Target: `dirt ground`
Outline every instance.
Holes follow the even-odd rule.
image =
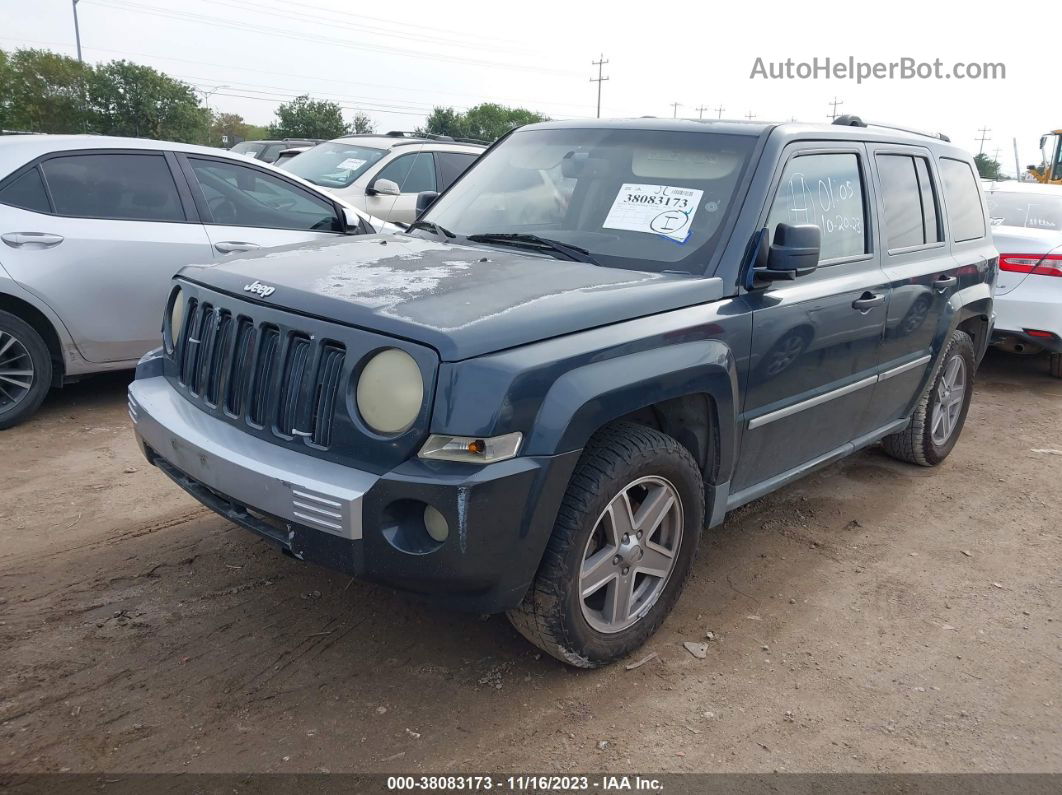
[[[988,354],[964,434],[952,457],[935,472],[900,464],[873,448],[743,508],[705,537],[692,579],[674,613],[644,651],[658,656],[635,670],[574,671],[535,651],[501,618],[452,613],[282,556],[273,547],[202,508],[141,459],[125,412],[125,374],[93,378],[52,395],[34,421],[0,435],[0,771],[352,771],[367,772],[1062,771],[1061,454],[1062,436],[1062,383],[1047,376],[1043,362]],[[706,660],[692,657],[681,642],[702,640],[714,633]]]

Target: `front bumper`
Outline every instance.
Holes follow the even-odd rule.
[[[275,543],[294,556],[367,579],[386,583],[461,609],[492,613],[517,606],[534,576],[579,451],[551,457],[521,457],[485,466],[413,459],[380,476],[289,450],[255,437],[194,407],[159,374],[138,378],[129,388],[129,408],[138,441],[147,459],[206,506]],[[446,517],[451,533],[441,545],[431,540],[423,529],[423,505],[432,505]]]

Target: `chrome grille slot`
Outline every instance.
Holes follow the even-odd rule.
[[[323,447],[330,446],[336,400],[339,389],[339,383],[345,357],[345,349],[334,343],[326,343],[323,348],[315,379],[312,410],[308,426],[311,430],[313,443]]]
[[[261,330],[261,339],[257,355],[255,359],[248,419],[257,425],[262,426],[266,424],[269,399],[276,369],[276,360],[279,352],[280,334],[276,327],[264,326]]]
[[[308,369],[308,360],[312,353],[310,339],[300,335],[293,335],[289,341],[281,385],[277,416],[277,430],[284,435],[304,435],[297,431],[298,410],[305,376]]]
[[[231,369],[228,380],[225,410],[233,416],[242,417],[246,407],[246,400],[250,385],[252,373],[251,363],[257,334],[254,324],[249,318],[241,317],[237,323]]]
[[[188,385],[194,372],[195,355],[199,345],[200,313],[199,302],[193,299],[188,304],[187,313],[181,336],[178,352],[179,378],[182,385]]]

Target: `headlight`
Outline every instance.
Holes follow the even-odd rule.
[[[168,343],[171,348],[175,347],[180,337],[181,330],[183,326],[185,311],[185,305],[183,293],[180,287],[177,287],[171,301],[168,321],[169,331],[169,338]]]
[[[406,430],[413,424],[421,410],[424,394],[423,382],[420,369],[415,360],[407,352],[392,348],[383,351],[374,356],[362,370],[357,386],[356,394],[357,408],[363,420],[375,431],[382,434],[395,434]]]
[[[475,437],[463,437],[432,434],[428,439],[419,453],[420,458],[456,461],[483,464],[506,460],[516,456],[522,439],[520,431],[499,436],[479,438]]]

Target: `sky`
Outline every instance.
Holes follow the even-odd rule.
[[[597,67],[591,64],[603,55],[602,116],[716,117],[743,118],[750,114],[760,120],[827,122],[836,98],[839,113],[854,113],[867,120],[941,132],[976,154],[985,127],[984,152],[999,159],[1005,172],[1014,172],[1013,140],[1017,140],[1021,167],[1039,161],[1039,135],[1062,126],[1062,109],[1055,100],[1053,51],[1026,24],[1043,16],[1047,5],[1018,0],[1007,3],[1007,16],[975,12],[975,6],[893,0],[885,4],[760,2],[755,3],[641,2],[436,2],[355,3],[331,0],[77,0],[84,59],[93,62],[122,58],[151,66],[197,87],[215,110],[239,113],[250,123],[269,124],[278,104],[303,93],[341,103],[348,120],[356,108],[369,114],[380,131],[416,128],[435,104],[464,109],[483,101],[530,108],[558,119],[595,116]],[[856,60],[866,62],[941,61],[944,74],[957,62],[1004,64],[1004,79],[871,79],[860,84],[848,78],[764,79],[751,76],[758,57],[765,63]],[[36,47],[76,55],[71,0],[0,0],[0,48]]]

